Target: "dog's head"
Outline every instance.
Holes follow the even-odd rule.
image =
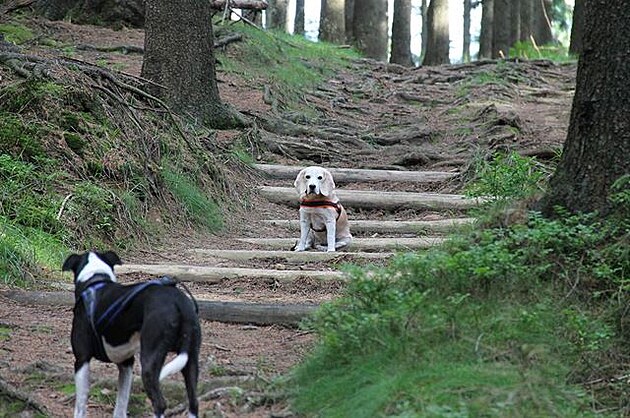
[[[103,253],[93,251],[80,254],[73,254],[67,257],[62,267],[62,271],[71,271],[74,273],[75,283],[84,282],[88,280],[97,274],[103,274],[109,276],[111,280],[115,282],[116,278],[113,270],[115,265],[121,265],[122,262],[116,253],[112,251],[108,251]]]
[[[307,197],[320,195],[332,198],[334,193],[335,185],[331,173],[327,170],[321,167],[315,166],[311,166],[300,171],[295,180],[294,185],[301,199]]]

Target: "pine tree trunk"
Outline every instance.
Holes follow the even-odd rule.
[[[383,61],[387,61],[388,33],[388,28],[387,9],[388,5],[387,0],[364,0],[360,2],[355,2],[353,21],[353,31],[357,48],[367,57]]]
[[[319,28],[319,40],[335,43],[344,44],[346,35],[345,30],[345,0],[321,0],[321,8]]]
[[[613,183],[621,176],[630,173],[630,62],[627,56],[630,46],[630,36],[619,36],[630,32],[630,8],[625,0],[587,0],[584,5],[585,16],[582,53],[579,58],[576,86],[568,133],[560,163],[550,181],[549,190],[541,205],[545,214],[551,214],[554,206],[559,205],[573,212],[607,211],[610,207],[608,197]]]
[[[410,28],[411,12],[411,0],[394,0],[394,12],[392,29],[391,52],[390,62],[407,66],[413,66],[410,44],[411,40]]]
[[[304,0],[296,0],[296,9],[294,23],[294,34],[299,35],[305,35],[305,28],[304,30],[305,23]]]
[[[427,46],[428,40],[428,0],[422,0],[421,7],[422,26],[421,39],[421,55],[420,60],[421,64],[424,60],[424,57],[426,53]]]
[[[437,65],[449,63],[449,50],[450,46],[449,31],[448,0],[431,0],[428,10],[428,35],[427,50],[424,58],[423,65]]]
[[[582,50],[582,41],[584,22],[584,0],[576,0],[574,5],[572,27],[571,31],[569,52],[574,55],[579,55]]]
[[[532,34],[532,27],[533,23],[532,19],[533,15],[533,1],[539,1],[537,0],[520,0],[520,35],[519,40],[525,42],[530,42]]]
[[[511,31],[511,5],[510,0],[494,0],[493,25],[493,37],[492,58],[507,58],[509,54]]]
[[[533,21],[535,42],[539,45],[545,45],[553,42],[553,37],[551,29],[551,21],[550,23],[552,4],[551,0],[533,0]]]
[[[146,0],[146,15],[144,57],[141,73],[143,77],[156,83],[151,93],[161,98],[176,112],[182,115],[189,116],[202,123],[214,127],[223,127],[234,126],[236,114],[221,104],[216,81],[211,18],[212,10],[209,2],[201,2],[193,0],[181,0],[177,2],[170,0]]]
[[[480,40],[479,59],[488,59],[492,58],[494,15],[494,0],[482,0],[482,16],[480,36]]]
[[[345,0],[345,8],[344,12],[345,24],[346,39],[346,43],[350,44],[354,44],[353,21],[354,14],[355,0]]]
[[[265,23],[267,29],[272,29],[287,32],[287,13],[289,0],[269,0],[268,2],[269,6],[266,10],[266,16]]]
[[[462,62],[466,63],[470,61],[470,45],[471,37],[470,32],[471,20],[471,16],[472,0],[464,0],[463,28],[463,35]]]
[[[520,40],[521,21],[520,20],[520,0],[510,0],[510,22],[509,20],[510,27],[510,33],[509,46],[512,47],[514,46],[516,42]]]

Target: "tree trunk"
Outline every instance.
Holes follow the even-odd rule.
[[[510,0],[494,0],[493,25],[493,37],[492,58],[507,58],[509,54],[511,30],[510,26],[511,16],[511,11]]]
[[[423,65],[433,65],[446,64],[450,63],[449,56],[450,41],[449,36],[449,31],[448,0],[431,0],[428,10],[428,35],[427,50],[424,58]]]
[[[462,62],[466,63],[470,61],[470,44],[471,38],[470,34],[471,16],[472,0],[464,0],[463,29],[463,41]]]
[[[215,64],[213,53],[213,35],[211,21],[212,10],[209,2],[200,2],[193,0],[183,0],[176,2],[169,0],[146,0],[146,23],[142,77],[157,83],[150,92],[161,98],[177,113],[189,116],[204,124],[218,128],[233,126],[238,123],[236,114],[221,103],[216,81]]]
[[[394,10],[391,45],[391,53],[390,62],[407,66],[414,66],[412,58],[410,46],[411,38],[410,30],[411,8],[411,0],[394,0]]]
[[[266,11],[266,17],[265,21],[267,29],[272,29],[287,32],[287,13],[289,0],[269,0],[268,3],[269,5]]]
[[[346,33],[345,28],[345,0],[321,0],[321,8],[319,28],[319,40],[341,44],[345,42]]]
[[[346,43],[350,44],[354,44],[353,21],[355,0],[345,0],[345,8],[344,12],[345,24],[346,39]]]
[[[305,35],[305,28],[304,30],[305,23],[304,0],[296,0],[296,9],[294,23],[294,34],[299,35]]]
[[[482,5],[482,16],[480,36],[480,40],[479,59],[488,59],[492,58],[493,33],[494,19],[494,0],[483,0]]]
[[[584,0],[576,0],[574,5],[572,27],[571,31],[569,52],[574,55],[579,55],[582,50],[582,40],[584,25]]]
[[[383,61],[387,61],[388,35],[388,26],[387,11],[388,5],[387,0],[365,0],[361,2],[355,2],[353,21],[353,31],[357,48],[367,57]]]
[[[520,40],[520,32],[521,28],[520,15],[520,0],[510,0],[510,19],[509,23],[510,27],[509,29],[510,31],[509,46],[512,47],[514,46],[516,42]]]
[[[533,8],[534,12],[533,16],[534,36],[535,40],[538,45],[545,45],[553,42],[553,37],[551,29],[551,24],[550,17],[551,19],[552,0],[533,0],[534,7]]]
[[[519,40],[525,42],[530,42],[532,34],[533,19],[533,1],[539,1],[537,0],[520,0],[520,33]]]
[[[426,53],[428,40],[428,0],[422,0],[421,9],[422,24],[421,41],[421,55],[420,60],[421,64],[424,60],[424,57]]]
[[[610,209],[609,196],[612,184],[621,176],[630,172],[630,61],[627,56],[630,46],[630,36],[620,36],[630,31],[630,8],[625,0],[587,0],[584,5],[584,16],[583,49],[579,59],[575,92],[568,133],[560,163],[550,181],[549,190],[541,205],[545,214],[552,214],[553,206],[560,205],[572,212],[599,211],[603,213]]]

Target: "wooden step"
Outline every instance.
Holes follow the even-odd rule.
[[[308,251],[304,252],[286,251],[244,250],[226,250],[204,249],[191,249],[189,252],[211,257],[241,262],[246,261],[270,259],[278,259],[284,262],[291,263],[299,263],[329,261],[338,261],[381,260],[389,258],[395,254],[391,253],[345,252],[333,252],[335,253]]]
[[[284,270],[241,268],[229,268],[198,266],[162,264],[124,264],[115,268],[116,274],[141,273],[157,276],[171,276],[183,281],[210,283],[218,283],[227,279],[254,278],[263,278],[272,279],[280,281],[291,281],[300,278],[310,278],[320,280],[340,280],[344,278],[344,274],[339,271]]]
[[[467,198],[463,195],[453,194],[423,193],[370,191],[360,190],[349,190],[337,189],[336,193],[342,205],[347,208],[364,209],[378,209],[391,211],[408,209],[425,210],[465,210],[479,206],[483,199]],[[271,202],[281,204],[298,207],[299,203],[297,192],[294,188],[285,187],[263,186],[258,189],[262,195]]]
[[[295,326],[304,318],[312,313],[319,306],[315,304],[285,304],[230,302],[224,302],[197,300],[200,318],[210,321],[233,323],[264,325],[277,324]],[[73,291],[61,291],[45,292],[14,290],[2,292],[1,295],[17,302],[35,305],[73,306],[75,302]]]
[[[442,243],[445,239],[441,237],[420,237],[416,238],[354,238],[349,249],[362,252],[366,251],[370,252],[377,251],[410,251],[427,248]],[[240,238],[237,240],[262,247],[268,250],[288,250],[296,244],[298,238]]]
[[[434,233],[445,233],[450,232],[460,226],[470,224],[474,222],[474,218],[453,218],[449,219],[426,221],[390,221],[368,220],[358,220],[350,219],[349,222],[351,232],[391,234],[411,234]],[[299,220],[264,220],[265,223],[279,227],[297,231],[300,229]]]
[[[458,176],[459,172],[421,171],[406,171],[384,170],[360,169],[336,168],[328,168],[336,182],[340,183],[347,182],[368,182],[387,181],[406,182],[425,183],[442,182]],[[264,164],[255,164],[256,168],[264,172],[268,177],[278,179],[295,179],[300,170],[305,167]]]

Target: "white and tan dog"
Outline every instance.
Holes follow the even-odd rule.
[[[321,167],[311,166],[300,171],[294,183],[300,199],[300,239],[294,251],[302,251],[311,248],[332,252],[348,246],[352,240],[349,228],[347,214],[336,195],[333,177],[329,171]]]

